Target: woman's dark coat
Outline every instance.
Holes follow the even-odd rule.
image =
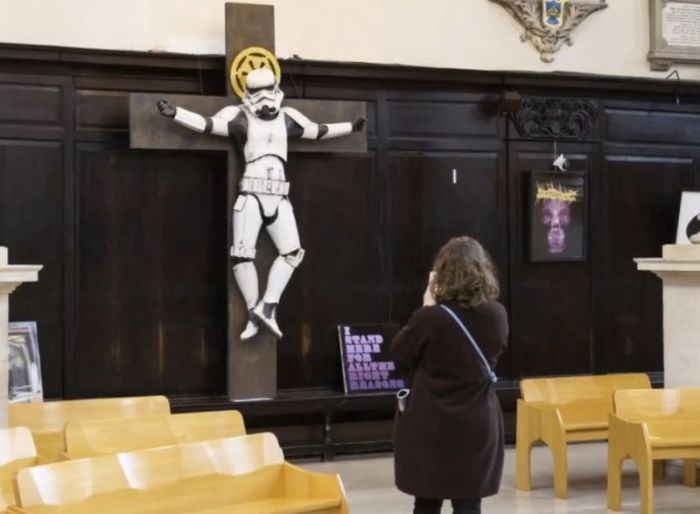
[[[397,414],[394,430],[395,470],[396,485],[401,491],[417,497],[447,499],[474,499],[496,494],[501,480],[504,452],[502,412],[487,370],[477,353],[456,322],[439,305],[420,308],[392,341],[393,354],[410,367],[411,376],[411,392],[403,414]],[[455,312],[469,330],[492,367],[506,346],[508,331],[507,315],[503,306],[495,301],[473,309],[461,309],[457,303],[448,302],[448,306]]]

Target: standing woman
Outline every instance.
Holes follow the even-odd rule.
[[[481,514],[481,498],[498,493],[502,473],[504,452],[502,412],[494,388],[495,375],[491,372],[507,344],[508,326],[506,309],[498,302],[499,288],[492,261],[478,241],[465,236],[452,239],[442,248],[437,256],[424,298],[424,306],[418,310],[392,341],[392,348],[396,356],[409,367],[411,379],[411,390],[402,413],[398,413],[394,428],[395,480],[399,490],[416,497],[414,514],[439,514],[443,500],[452,500],[454,514]]]

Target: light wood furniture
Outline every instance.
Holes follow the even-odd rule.
[[[17,481],[18,503],[9,512],[31,514],[125,514],[158,513],[297,514],[306,512],[320,514],[348,514],[348,507],[341,481],[337,475],[327,475],[308,472],[285,462],[277,440],[272,434],[256,434],[245,436],[157,448],[57,463],[20,470]]]
[[[15,496],[13,483],[18,470],[27,467],[35,465],[37,460],[37,455],[31,432],[26,427],[17,427],[19,428],[4,429],[0,430],[0,513],[6,513],[8,506],[15,503]]]
[[[75,421],[67,423],[65,427],[65,451],[61,457],[68,459],[91,457],[185,443],[245,435],[245,426],[241,413],[232,410],[140,417],[136,420],[132,418],[123,418],[103,420]]]
[[[623,461],[629,458],[633,459],[637,467],[640,479],[640,513],[653,514],[653,471],[655,463],[670,459],[684,459],[684,484],[695,487],[697,480],[696,459],[700,458],[700,389],[669,389],[664,390],[641,390],[619,391],[615,394],[615,412],[609,418],[608,473],[608,509],[621,511],[621,473]]]
[[[95,399],[62,401],[19,404],[10,404],[9,409],[9,427],[25,426],[31,430],[39,458],[39,462],[44,463],[57,461],[64,446],[64,427],[67,422],[78,420],[91,420],[128,417],[132,418],[153,415],[164,415],[170,413],[170,407],[167,398],[163,396],[147,396],[141,397]]]
[[[567,498],[567,442],[607,440],[608,434],[608,414],[613,411],[613,395],[616,390],[630,388],[639,389],[651,387],[647,374],[615,374],[609,375],[531,379],[522,380],[520,384],[521,396],[517,404],[516,449],[516,489],[527,491],[531,489],[531,449],[535,442],[542,441],[550,448],[554,462],[554,481],[555,497],[562,499]]]

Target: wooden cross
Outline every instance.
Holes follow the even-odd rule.
[[[228,152],[227,204],[228,222],[227,227],[231,227],[233,203],[237,195],[237,185],[242,172],[232,141],[227,138],[195,133],[160,115],[156,106],[157,99],[164,98],[173,104],[209,117],[226,106],[240,103],[229,85],[228,72],[235,56],[243,49],[253,46],[267,48],[274,53],[274,6],[231,3],[226,3],[226,78],[228,97],[195,96],[191,95],[134,94],[130,95],[130,131],[132,148],[179,150],[219,150]],[[278,341],[263,331],[251,341],[241,341],[239,336],[248,318],[246,306],[232,276],[232,263],[230,259],[226,272],[228,293],[228,394],[232,401],[275,397],[277,386],[276,352]],[[325,101],[293,99],[284,101],[283,105],[295,107],[311,119],[319,123],[328,123],[366,118],[366,106],[365,102]],[[354,133],[346,137],[319,141],[297,140],[290,141],[289,152],[367,152],[366,133]],[[276,256],[271,244],[259,245],[256,263],[261,280],[260,287],[263,292],[266,271]],[[231,246],[232,232],[229,228],[227,248]],[[280,305],[284,309],[284,296]]]

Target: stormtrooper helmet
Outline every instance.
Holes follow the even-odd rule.
[[[267,120],[271,120],[277,117],[279,113],[284,94],[280,89],[273,72],[267,68],[260,68],[252,71],[246,76],[246,87],[243,99],[243,103],[248,110],[260,119]]]
[[[691,219],[686,228],[686,234],[690,242],[694,244],[700,244],[700,213]]]

